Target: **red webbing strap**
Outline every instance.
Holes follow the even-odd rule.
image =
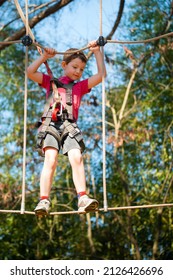
[[[44,62],[44,63],[46,67],[48,75],[49,75],[51,79],[53,78],[53,74],[49,66],[47,61]]]
[[[44,62],[44,63],[46,67],[47,72],[51,79],[53,78],[53,74],[49,66],[47,61]],[[37,45],[37,49],[41,56],[42,52],[42,49],[38,46]]]

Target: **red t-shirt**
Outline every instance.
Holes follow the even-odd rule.
[[[78,118],[78,114],[82,96],[85,94],[90,92],[92,90],[88,89],[88,79],[86,79],[75,83],[73,87],[72,88],[72,92],[73,110],[73,116],[75,119],[76,121]],[[46,89],[46,99],[48,99],[50,90],[50,79],[51,79],[49,75],[43,74],[43,80],[41,85],[40,83],[40,86]],[[63,88],[58,88],[58,92],[60,93],[64,107],[65,107],[66,103],[66,98],[65,89]],[[69,77],[65,76],[63,76],[59,78],[59,82],[60,81],[65,84],[72,82],[72,81]]]

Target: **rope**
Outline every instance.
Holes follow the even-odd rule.
[[[10,214],[30,214],[35,215],[35,212],[29,211],[23,211],[23,213],[21,213],[21,210],[0,210],[0,213],[8,214],[12,213]]]
[[[136,41],[129,41],[111,40],[107,40],[106,43],[123,44],[141,44],[150,43],[150,42],[158,40],[164,38],[168,37],[173,36],[173,32],[172,32],[148,39]],[[0,45],[6,45],[16,43],[20,43],[23,41],[19,40],[17,41],[12,41],[6,42],[8,41],[0,42]],[[37,47],[40,47],[41,49],[46,50],[46,47],[43,46],[37,42],[32,41],[34,42],[31,44]],[[71,54],[75,52],[75,51],[64,52],[60,52],[56,50],[55,49],[55,54],[65,55],[63,54],[67,53],[65,54]],[[82,48],[77,51],[82,51],[87,49],[90,47],[86,46]],[[33,36],[32,33],[29,29],[29,33],[31,37]],[[16,3],[17,0],[15,0]]]
[[[112,211],[127,210],[145,209],[158,208],[173,207],[173,203],[163,203],[161,204],[142,205],[128,206],[114,207],[108,207],[107,210],[108,212]],[[55,215],[59,215],[78,214],[87,214],[87,212],[75,211],[75,210],[73,211],[68,211],[50,212],[49,215],[51,216]],[[21,214],[21,211],[19,210],[0,210],[0,213],[9,214]],[[23,215],[24,214],[35,215],[35,212],[31,211],[24,211]],[[105,212],[105,210],[104,208],[101,208],[92,212]]]
[[[158,40],[164,38],[171,36],[173,36],[173,32],[169,32],[171,33],[164,34],[153,38],[143,40],[135,41],[127,41],[111,40],[107,40],[107,43],[111,43],[122,44],[140,44],[145,43],[143,44]]]
[[[55,54],[60,54],[61,55],[68,54],[72,54],[76,52],[76,51],[61,52],[60,52],[56,50],[55,49]],[[33,42],[33,45],[37,47],[39,47],[44,50],[46,50],[46,48],[38,43],[37,42]],[[86,46],[82,48],[77,51],[82,51],[87,49],[90,47]]]
[[[0,42],[0,45],[8,45],[18,43],[22,43],[22,40],[18,40],[14,41],[6,41]]]
[[[149,208],[158,208],[163,207],[161,208],[166,207],[173,207],[173,203],[166,203],[168,204],[164,203],[166,204],[156,204],[146,205],[130,206],[114,207],[112,207],[108,208],[108,211],[126,210],[132,209],[130,210]],[[100,210],[99,208],[99,211],[103,211],[102,207]]]
[[[18,2],[18,0],[14,0],[16,7],[21,18],[26,28],[26,35],[28,35],[29,34],[33,42],[33,46],[34,45],[36,46],[38,51],[40,54],[40,55],[42,54],[42,50],[40,45],[38,43],[34,42],[35,40],[34,33],[33,35],[32,31],[29,26],[28,19],[26,19],[20,6]],[[53,74],[49,66],[47,61],[44,62],[44,63],[46,67],[47,71],[51,78],[53,77]],[[26,13],[28,14],[28,10]]]
[[[136,41],[128,41],[112,40],[106,40],[106,43],[123,44],[140,44],[144,43],[143,44],[158,40],[164,38],[168,37],[173,36],[173,32],[172,32],[165,34],[155,37],[148,39]],[[33,42],[33,45],[38,46],[44,50],[46,49],[45,47],[36,42]],[[60,52],[56,50],[55,49],[55,54],[64,55],[65,52]],[[85,50],[89,48],[90,47],[86,46],[82,48],[77,51],[81,51]],[[75,52],[74,51],[71,51],[67,52],[67,54],[71,54]]]
[[[106,106],[105,95],[105,86],[104,69],[104,49],[102,45],[101,49],[102,53],[102,141],[103,145],[102,152],[103,164],[102,168],[103,176],[103,201],[104,209],[106,212],[108,207],[107,198],[106,179],[106,133],[105,122],[106,124],[105,117],[105,110]],[[102,0],[100,0],[100,36],[102,36]]]
[[[28,64],[28,48],[26,45],[25,62],[25,85],[24,102],[24,126],[23,143],[23,168],[22,185],[22,192],[21,209],[21,214],[24,214],[25,208],[25,192],[26,186],[25,182],[26,172],[26,147],[27,129],[27,98],[28,92],[27,94],[28,89],[27,88],[27,77],[26,72]],[[26,34],[27,36],[29,31],[28,22],[28,0],[25,0],[26,18]]]
[[[34,36],[31,29],[30,28],[28,22],[28,10],[27,8],[26,14],[27,20],[25,17],[22,10],[20,4],[19,6],[18,0],[14,0],[15,5],[20,16],[24,24],[26,29],[26,33],[29,34],[33,41],[34,40],[35,40]],[[28,3],[27,6],[28,8]]]

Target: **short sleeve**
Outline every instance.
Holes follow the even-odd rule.
[[[50,93],[50,76],[43,73],[43,79],[42,84],[39,84],[39,86],[45,89],[46,89],[46,98],[48,98]]]

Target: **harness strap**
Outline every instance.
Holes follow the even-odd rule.
[[[71,138],[75,137],[74,138],[82,145],[84,151],[85,146],[83,142],[83,138],[81,132],[75,123],[70,123],[68,120],[74,121],[73,114],[72,90],[74,83],[65,84],[61,83],[58,79],[52,77],[51,82],[51,88],[52,92],[54,90],[56,95],[54,99],[57,99],[57,104],[56,102],[51,106],[47,103],[46,107],[50,109],[46,110],[48,111],[43,113],[42,118],[42,124],[40,127],[39,132],[37,136],[37,145],[36,147],[39,153],[43,156],[42,150],[43,142],[47,134],[50,134],[55,137],[56,140],[60,142],[63,141],[64,138],[68,133]],[[50,125],[51,120],[55,121],[59,119],[57,118],[60,117],[64,122],[64,129],[61,136],[60,136],[58,132],[55,132]],[[58,92],[58,87],[65,88],[66,90],[66,105],[64,109],[62,104],[61,97]],[[59,104],[61,106],[58,108]],[[49,100],[50,102],[50,97]]]
[[[51,78],[53,78],[53,74],[51,70],[47,61],[47,59],[44,63],[48,74],[50,77]],[[37,46],[37,51],[38,51],[41,56],[43,52],[42,51],[41,47]]]
[[[64,122],[64,130],[62,134],[61,139],[63,139],[67,134],[72,138],[74,138],[79,142],[83,140],[83,136],[82,136],[81,132],[76,123],[71,123],[67,120],[65,121]]]
[[[44,156],[44,154],[42,150],[43,144],[44,139],[45,139],[47,134],[49,134],[53,136],[59,143],[61,142],[61,138],[58,132],[51,127],[53,126],[47,126],[43,125],[37,136],[37,138],[36,149],[41,156]]]
[[[61,140],[61,138],[58,132],[54,130],[53,130],[52,126],[49,126],[47,129],[47,133],[50,134],[55,137],[55,138],[59,143]]]
[[[68,113],[68,119],[73,120],[73,113],[72,98],[72,85],[70,90],[70,88],[67,88],[66,91],[66,109]]]
[[[49,108],[49,109],[45,115],[44,118],[44,120],[41,125],[39,129],[39,131],[37,135],[36,150],[37,148],[38,153],[42,156],[43,156],[42,151],[43,140],[44,140],[47,134],[47,131],[51,121],[52,115],[52,108]]]

